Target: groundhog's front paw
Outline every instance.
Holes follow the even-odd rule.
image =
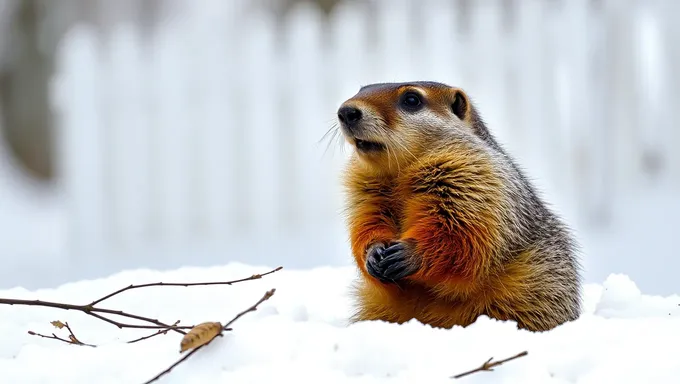
[[[416,272],[419,268],[417,263],[413,256],[412,247],[408,243],[397,241],[386,247],[381,243],[375,244],[368,249],[366,266],[369,274],[374,277],[384,282],[393,282],[411,275]]]

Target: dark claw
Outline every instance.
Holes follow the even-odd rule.
[[[405,250],[405,245],[403,244],[405,243],[397,242],[384,249],[384,252],[383,259],[391,255],[401,252]]]
[[[389,265],[385,268],[384,266],[383,276],[396,280],[404,277],[408,275],[407,270],[409,265],[404,262],[397,261],[390,264],[386,264]]]
[[[409,250],[406,244],[401,242],[397,242],[386,248],[380,244],[369,249],[367,256],[367,269],[370,275],[384,282],[393,282],[413,274],[418,270],[418,267],[409,255]]]
[[[368,249],[367,258],[366,265],[368,273],[372,276],[378,279],[383,280],[383,279],[380,267],[380,261],[382,260],[385,248],[383,244],[377,244]]]

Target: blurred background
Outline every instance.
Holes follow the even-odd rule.
[[[647,293],[666,294],[680,291],[677,275],[680,202],[680,120],[680,2],[673,0],[267,0],[0,0],[0,289],[21,286],[31,289],[104,276],[128,268],[170,269],[185,265],[208,266],[236,261],[294,268],[352,263],[342,213],[343,199],[339,176],[350,149],[324,135],[334,125],[336,108],[365,84],[387,81],[434,80],[466,88],[494,133],[514,155],[553,206],[574,229],[581,244],[587,282],[600,282],[611,273],[626,273]]]

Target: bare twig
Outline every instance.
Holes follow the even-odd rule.
[[[86,345],[90,346],[95,347],[95,346],[91,344],[87,344],[80,341],[75,335],[72,329],[69,325],[68,322],[63,322],[64,325],[69,332],[69,339],[75,344],[82,345]]]
[[[145,384],[149,384],[158,380],[163,376],[171,372],[173,369],[186,360],[192,355],[202,348],[208,345],[219,336],[222,336],[222,332],[232,329],[227,326],[232,324],[241,317],[246,314],[250,312],[256,311],[258,306],[262,304],[265,301],[272,297],[275,292],[275,289],[270,289],[272,290],[267,291],[261,299],[249,308],[239,313],[231,320],[224,325],[221,332],[216,335],[211,339],[204,344],[200,346],[195,348],[188,352],[184,356],[154,377],[144,383]]]
[[[117,310],[97,307],[95,305],[118,294],[128,290],[154,286],[182,286],[186,287],[190,286],[209,285],[230,285],[241,282],[259,279],[282,269],[282,267],[278,267],[270,271],[262,274],[256,274],[246,278],[231,281],[219,282],[189,283],[153,283],[137,285],[132,285],[125,287],[85,305],[81,305],[35,300],[30,300],[10,299],[0,298],[0,304],[15,305],[36,306],[78,311],[116,326],[119,328],[154,329],[165,330],[165,332],[158,332],[147,337],[148,338],[161,334],[166,334],[168,329],[181,334],[187,334],[183,329],[190,329],[194,326],[182,326],[166,324],[156,319],[141,316]],[[102,314],[113,315],[136,320],[148,323],[153,325],[132,324],[116,321]]]
[[[171,329],[164,329],[140,338],[128,341],[125,343],[134,343],[152,338],[161,334],[167,334],[167,332]],[[227,329],[223,329],[223,331],[230,331],[233,329],[229,328],[225,328]],[[178,319],[178,321],[173,324],[175,325],[180,322],[179,321]]]
[[[53,332],[51,336],[38,333],[29,330],[28,333],[31,335],[37,336],[45,338],[57,340],[70,344],[80,345],[84,346],[97,347],[94,345],[85,343],[80,341],[75,335],[72,329],[67,322],[62,323],[62,322],[57,320],[50,323],[55,327],[60,329],[65,328],[67,329],[69,333],[68,340],[62,338],[58,336]]]
[[[131,340],[126,343],[134,343],[152,338],[161,334],[167,334],[167,332],[171,329],[161,329],[154,333],[149,335],[132,340]],[[173,325],[173,326],[177,326],[181,320],[177,320]]]
[[[148,384],[154,382],[158,380],[163,376],[171,372],[172,370],[173,369],[186,360],[192,355],[202,348],[210,343],[210,342],[207,343],[201,346],[190,351],[181,358],[166,369],[151,379],[145,382],[144,384]]]
[[[493,362],[490,361],[494,358],[490,358],[478,368],[450,377],[457,379],[479,372],[484,371],[493,371],[493,368],[509,361],[528,355],[528,351],[523,351],[523,352],[508,358]]]
[[[31,335],[40,337],[50,339],[61,341],[68,344],[81,345],[95,347],[95,345],[87,344],[85,343],[75,342],[72,340],[68,340],[60,337],[53,333],[50,335],[46,335],[32,331],[29,330],[27,333]]]
[[[72,341],[61,338],[60,337],[53,333],[51,334],[53,335],[46,335],[31,331],[29,329],[28,334],[44,338],[52,339],[64,342],[68,344],[76,344],[72,342]]]
[[[249,308],[237,314],[233,319],[228,322],[223,326],[223,330],[225,330],[232,324],[245,314],[256,311],[259,305],[273,296],[275,292],[275,289],[270,289],[272,290],[267,291],[263,297],[257,302]]]
[[[93,306],[101,302],[119,294],[129,290],[149,287],[158,286],[180,286],[184,287],[195,286],[224,285],[231,285],[237,283],[260,279],[265,276],[276,272],[282,269],[284,267],[280,266],[270,271],[262,274],[256,274],[249,277],[231,281],[219,282],[207,282],[185,283],[166,283],[160,282],[135,285],[130,285],[102,297],[90,303],[89,305]]]
[[[94,307],[89,305],[78,305],[37,300],[30,300],[8,299],[0,298],[0,304],[35,306],[48,307],[66,310],[72,310],[79,311],[114,325],[120,328],[159,329],[169,329],[182,334],[187,333],[181,330],[193,328],[190,326],[172,326],[151,318],[131,314],[121,311],[103,308]],[[99,314],[100,313],[110,314],[146,322],[155,325],[144,325],[123,323],[110,319]]]

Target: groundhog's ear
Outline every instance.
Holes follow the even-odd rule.
[[[461,120],[465,120],[468,108],[469,108],[467,98],[463,92],[459,90],[454,91],[453,101],[451,105],[452,112]]]

